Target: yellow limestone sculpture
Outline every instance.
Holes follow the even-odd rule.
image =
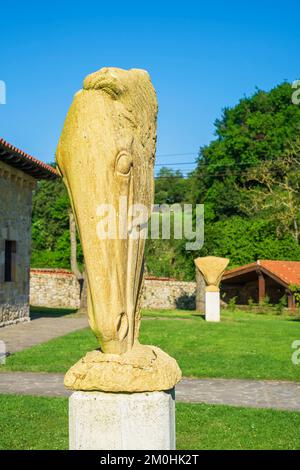
[[[141,234],[150,214],[154,191],[153,169],[155,156],[157,105],[156,95],[147,72],[139,69],[124,70],[117,68],[103,68],[86,77],[82,88],[75,96],[66,118],[56,154],[57,165],[68,191],[83,248],[88,283],[88,315],[91,328],[99,342],[100,348],[88,353],[68,371],[65,377],[65,387],[75,390],[95,390],[111,392],[133,392],[170,390],[181,378],[181,372],[176,361],[157,347],[141,345],[138,340],[140,321],[140,298],[143,280],[143,263],[145,239]],[[148,212],[141,221],[131,207],[146,208]],[[106,230],[103,227],[103,220],[108,213]]]
[[[206,292],[219,292],[219,285],[223,274],[225,270],[229,263],[229,259],[225,258],[210,256],[205,257],[200,257],[195,259],[194,262],[196,266],[202,274],[206,283]]]

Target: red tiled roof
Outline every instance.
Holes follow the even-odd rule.
[[[258,260],[258,261],[236,268],[228,270],[224,273],[223,278],[225,280],[234,277],[235,274],[240,275],[244,273],[260,269],[267,274],[271,274],[286,285],[300,285],[300,261],[289,261],[267,260]]]
[[[145,275],[145,280],[156,281],[177,281],[177,279],[168,277],[161,277]]]
[[[59,176],[56,169],[15,147],[0,137],[0,160],[7,164],[16,168],[28,174],[37,179],[53,179]]]

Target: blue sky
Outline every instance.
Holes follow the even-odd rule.
[[[214,136],[214,122],[221,114],[223,107],[233,105],[245,94],[249,96],[257,87],[268,90],[284,80],[292,81],[300,77],[300,31],[299,24],[300,2],[292,0],[286,3],[273,1],[186,1],[182,2],[158,1],[120,1],[54,2],[2,2],[1,9],[0,48],[1,54],[0,80],[5,80],[7,88],[7,105],[0,105],[0,135],[10,142],[44,161],[53,161],[56,145],[73,95],[81,86],[83,78],[88,74],[104,66],[116,66],[124,68],[143,68],[148,70],[157,92],[159,104],[157,164],[180,162],[177,167],[186,170],[193,167],[182,163],[194,161],[200,146],[208,143]]]

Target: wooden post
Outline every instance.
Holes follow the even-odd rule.
[[[258,281],[259,299],[259,303],[263,303],[265,299],[266,292],[265,283],[265,279],[260,270],[258,273]]]
[[[296,308],[296,305],[295,296],[289,291],[287,291],[288,301],[288,309],[293,310],[297,309]]]

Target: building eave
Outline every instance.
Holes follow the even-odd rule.
[[[255,272],[265,274],[271,278],[279,284],[288,289],[293,283],[300,286],[300,280],[296,282],[292,282],[287,278],[287,274],[282,275],[276,270],[274,271],[267,265],[274,262],[271,260],[259,260],[256,262],[250,263],[246,265],[236,268],[231,269],[227,271],[223,274],[222,281],[227,281],[234,280],[236,277],[244,275],[251,272]],[[282,261],[282,263],[290,263],[286,262]]]
[[[38,180],[42,179],[51,180],[55,179],[59,177],[57,170],[51,166],[41,161],[17,148],[8,142],[1,138],[0,139],[0,160],[4,163],[10,166],[18,169]]]

